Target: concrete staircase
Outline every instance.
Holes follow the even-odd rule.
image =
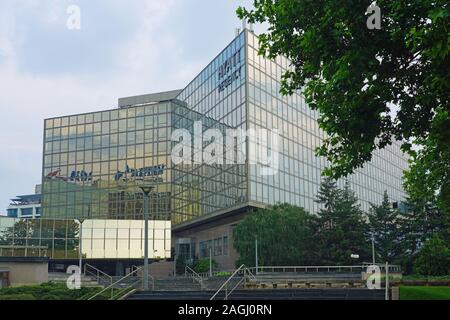
[[[155,279],[155,291],[172,291],[176,292],[183,291],[201,291],[202,289],[200,283],[189,278],[179,277],[175,278],[171,277],[169,278],[163,278]]]
[[[256,280],[252,280],[246,284],[246,288],[254,289],[281,288],[342,288],[340,289],[349,288],[366,288],[366,283],[361,278],[361,273],[341,273],[319,272],[315,272],[313,273],[259,273]]]
[[[340,300],[384,300],[384,290],[354,289],[278,289],[276,290],[237,290],[227,299],[240,301],[251,300]],[[127,300],[181,300],[185,301],[196,300],[209,300],[214,295],[215,291],[142,291],[131,295]],[[224,293],[222,292],[216,296],[215,300],[224,300]]]

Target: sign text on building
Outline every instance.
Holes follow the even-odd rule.
[[[219,92],[223,91],[235,81],[241,77],[241,68],[242,70],[241,61],[241,49],[239,49],[221,65],[219,66],[218,71],[219,86],[218,87]]]
[[[146,177],[157,177],[163,175],[165,170],[165,165],[159,165],[151,167],[146,167],[138,169],[133,169],[131,168],[127,165],[124,172],[118,171],[115,175],[115,181],[124,180],[126,181],[131,179],[129,178],[139,179],[143,179]]]

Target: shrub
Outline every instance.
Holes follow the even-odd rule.
[[[0,301],[5,297],[18,297],[18,299],[9,299],[12,300],[22,300],[20,299],[22,296],[29,297],[33,297],[33,300],[75,300],[90,293],[92,293],[99,288],[90,288],[84,287],[79,290],[69,290],[64,283],[51,283],[46,283],[36,286],[27,286],[11,288],[5,288],[0,290]]]
[[[210,269],[210,260],[209,258],[205,258],[203,259],[202,259],[195,261],[192,267],[192,268],[195,272],[200,273],[208,272]],[[214,260],[212,260],[212,267],[213,269],[217,268],[218,265],[216,261]]]
[[[36,300],[36,299],[33,295],[29,294],[21,294],[9,295],[5,295],[1,294],[0,297],[0,301],[4,301],[19,300]]]
[[[450,275],[450,246],[448,241],[446,241],[437,235],[433,235],[424,245],[415,261],[414,268],[415,273],[426,276],[441,276]]]

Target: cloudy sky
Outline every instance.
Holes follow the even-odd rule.
[[[17,195],[34,193],[34,184],[40,183],[41,176],[43,119],[49,117],[101,110],[116,107],[118,97],[182,88],[233,39],[235,28],[241,25],[234,11],[240,5],[251,6],[252,0],[53,0],[0,0],[0,108],[1,112],[0,141],[1,150],[0,165],[0,214],[4,214],[11,198]],[[68,8],[72,5],[78,5],[81,15],[81,30],[71,30],[67,28]]]

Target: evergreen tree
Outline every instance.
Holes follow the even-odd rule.
[[[399,257],[399,219],[399,214],[398,210],[394,210],[391,206],[387,192],[385,190],[382,203],[379,205],[372,204],[369,212],[370,234],[374,237],[376,260],[382,263],[387,262],[394,263]]]
[[[400,212],[398,226],[399,224],[398,249],[402,256],[401,263],[407,273],[413,272],[413,264],[419,252],[428,239],[436,235],[448,242],[450,238],[450,214],[438,208],[435,204],[424,201],[408,199],[404,210]]]
[[[249,215],[237,225],[233,232],[234,246],[240,257],[238,265],[243,264],[250,266],[255,266],[255,248],[256,240],[258,240],[258,260],[260,266],[303,265],[309,265],[313,263],[313,255],[314,251],[312,221],[313,216],[301,208],[287,204],[282,204],[266,209],[261,209]]]
[[[429,276],[446,276],[450,274],[450,242],[440,237],[437,233],[433,235],[428,239],[420,251],[414,265],[414,270],[416,274],[424,275]]]
[[[344,189],[341,191],[329,177],[322,182],[316,202],[324,207],[320,210],[316,219],[316,238],[318,262],[322,264],[333,265],[347,265],[355,262],[351,259],[351,254],[358,254],[362,260],[368,260],[370,249],[367,239],[367,230],[363,212],[360,208],[357,198],[347,182]]]

